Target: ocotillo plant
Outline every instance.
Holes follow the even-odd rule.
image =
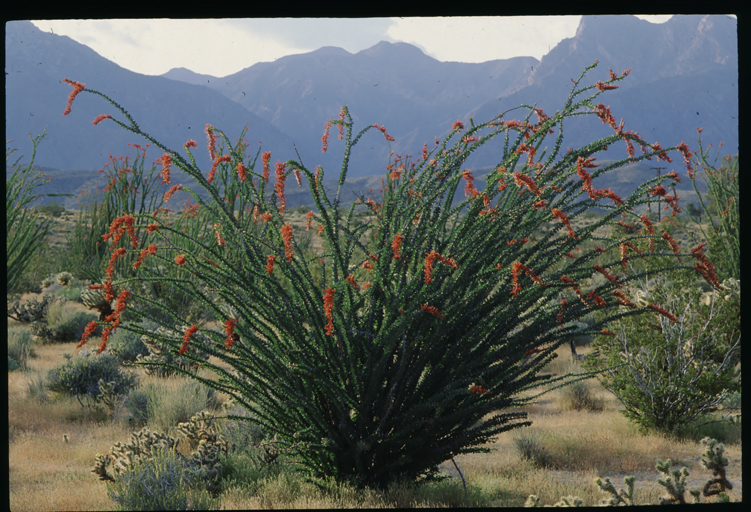
[[[37,146],[45,135],[43,132],[41,136],[31,138],[33,149],[29,164],[24,167],[19,165],[20,157],[9,167],[8,159],[16,149],[9,149],[6,142],[6,169],[13,169],[11,176],[6,179],[6,229],[7,233],[6,244],[7,269],[6,282],[6,294],[11,295],[15,290],[20,279],[35,253],[42,247],[42,243],[49,230],[50,222],[30,207],[38,196],[34,194],[34,189],[47,180],[39,173],[34,173],[33,164]]]
[[[220,378],[215,381],[191,374],[212,388],[228,393],[251,413],[254,421],[276,433],[282,447],[296,456],[302,471],[314,477],[332,477],[362,486],[384,487],[394,481],[433,477],[439,464],[460,453],[488,451],[484,444],[499,433],[530,424],[524,412],[508,411],[531,400],[525,393],[557,380],[539,373],[572,334],[560,326],[594,311],[612,308],[612,314],[591,328],[597,333],[609,319],[661,308],[657,305],[637,309],[621,291],[617,274],[637,236],[614,239],[593,236],[596,229],[634,211],[660,179],[645,182],[625,201],[610,190],[596,190],[592,182],[600,174],[648,157],[669,160],[670,149],[651,144],[616,123],[609,109],[594,99],[626,75],[611,72],[609,80],[584,87],[579,83],[596,62],[580,75],[563,107],[551,117],[531,105],[524,120],[504,120],[505,113],[481,124],[456,122],[448,136],[429,151],[427,143],[414,163],[405,157],[389,169],[381,202],[362,196],[343,219],[338,206],[353,147],[374,127],[392,141],[384,126],[371,125],[356,133],[347,106],[326,125],[322,142],[326,151],[330,127],[336,125],[345,148],[336,194],[331,199],[322,186],[323,168],[311,169],[294,159],[276,163],[276,182],[270,198],[265,194],[270,172],[270,153],[263,153],[261,171],[217,127],[206,128],[213,165],[207,176],[198,169],[190,152],[196,141],[186,142],[187,159],[144,132],[121,106],[103,94],[73,80],[69,103],[82,91],[104,97],[125,119],[107,118],[165,151],[165,160],[192,176],[209,193],[206,201],[191,190],[185,190],[213,216],[216,238],[198,241],[150,216],[122,217],[112,225],[113,259],[129,250],[118,245],[132,226],[145,224],[156,241],[141,256],[188,269],[193,276],[175,283],[201,299],[223,323],[223,333],[190,325],[175,314],[164,327],[179,333],[156,337],[176,352],[199,363],[198,353],[212,354],[234,370],[207,364]],[[290,174],[307,179],[317,211],[310,215],[325,241],[323,253],[307,261],[302,257],[285,214],[285,181]],[[596,115],[616,133],[576,150],[561,151],[565,121],[579,115]],[[244,231],[215,182],[225,179],[239,180],[237,192],[265,223],[259,233]],[[461,168],[470,154],[493,141],[500,163],[488,176],[483,192],[474,187],[472,172]],[[102,336],[101,351],[125,308],[137,315],[144,299],[130,290],[139,281],[137,277],[116,283],[122,290]],[[618,142],[626,142],[628,157],[593,171],[595,154]],[[574,230],[571,221],[595,205],[609,210],[600,221],[585,229]],[[595,254],[620,246],[621,258],[596,268],[591,264]],[[363,205],[376,215],[376,225],[352,225],[355,209]],[[531,235],[542,223],[556,222],[559,228],[536,241]],[[207,286],[235,312],[231,317],[198,284]],[[586,292],[587,282],[598,271],[609,280]],[[546,136],[559,130],[548,157],[542,149]],[[371,229],[375,250],[368,253],[361,238]],[[454,207],[453,198],[463,180],[466,199]],[[320,265],[322,280],[313,280],[308,263]],[[572,253],[592,238],[603,246]],[[622,313],[614,307],[627,302],[635,308]],[[639,144],[644,154],[636,157],[633,144]],[[210,262],[192,252],[198,246]],[[124,328],[144,334],[135,324]],[[703,259],[709,277],[714,269]]]
[[[710,253],[718,263],[718,273],[721,280],[731,277],[740,281],[740,245],[739,214],[739,178],[738,171],[739,155],[723,157],[724,163],[718,168],[719,147],[714,159],[710,164],[708,150],[702,146],[701,129],[697,129],[699,136],[698,142],[699,148],[694,152],[696,164],[708,189],[703,198],[696,184],[696,174],[689,173],[693,187],[697,194],[700,208],[706,212],[705,218],[709,221],[711,228],[705,231],[701,224],[692,218],[699,227],[705,239],[708,240]],[[711,200],[716,211],[712,214],[706,201]]]

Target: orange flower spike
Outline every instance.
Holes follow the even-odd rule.
[[[490,392],[481,386],[477,385],[470,388],[470,392],[477,393],[475,394],[483,395],[488,393]]]
[[[309,231],[312,226],[312,218],[314,214],[312,210],[306,214],[306,231]]]
[[[628,251],[627,253],[628,248],[627,244],[622,244],[619,245],[619,246],[621,257],[622,268],[625,270],[628,260]]]
[[[126,231],[131,241],[131,243],[134,248],[138,248],[139,242],[138,237],[135,232],[134,226],[135,218],[131,215],[125,216],[125,221]]]
[[[270,169],[269,164],[270,159],[271,155],[271,152],[266,152],[262,154],[263,172],[263,178],[265,183],[267,184],[269,180]]]
[[[438,254],[436,251],[432,251],[425,257],[425,266],[424,270],[425,276],[424,281],[427,285],[432,281],[432,277],[433,263],[438,256]]]
[[[610,336],[615,334],[615,332],[613,331],[611,331],[604,329],[602,330],[601,330],[599,334],[603,335],[607,335]]]
[[[512,174],[515,184],[523,190],[523,187],[526,185],[532,193],[533,193],[537,196],[541,196],[541,193],[535,185],[533,180],[530,176],[522,174],[518,172],[513,172]]]
[[[167,191],[164,196],[164,200],[165,202],[169,202],[169,201],[174,194],[176,192],[182,189],[182,185],[174,185],[174,186],[170,188],[171,189]]]
[[[603,91],[607,90],[611,90],[619,88],[619,86],[617,85],[607,85],[600,81],[596,82],[596,86],[599,90]]]
[[[205,130],[204,130],[207,135],[207,142],[208,140],[207,148],[209,152],[210,158],[213,162],[216,158],[216,136],[213,131],[214,129],[210,124],[206,124]]]
[[[182,266],[186,263],[186,259],[185,255],[181,254],[180,254],[175,257],[175,262],[178,266]]]
[[[79,348],[84,345],[87,341],[89,336],[95,331],[98,326],[98,321],[90,321],[87,325],[80,341],[75,348]]]
[[[264,222],[267,222],[271,220],[273,216],[268,212],[266,212],[262,214],[261,217]]]
[[[391,245],[393,252],[392,258],[397,260],[401,258],[399,254],[401,244],[405,236],[400,233],[395,235],[392,241]]]
[[[195,140],[191,139],[189,139],[184,145],[184,149],[192,148],[196,148],[197,147],[197,143]]]
[[[321,139],[323,147],[322,146],[322,151],[324,154],[327,150],[328,144],[328,139],[331,126],[331,121],[327,121],[325,124],[325,128],[324,133]]]
[[[359,292],[360,290],[360,288],[356,281],[355,282],[354,276],[353,274],[349,274],[346,278],[346,279],[355,289],[355,290]]]
[[[428,313],[441,319],[445,319],[445,316],[441,314],[440,313],[434,306],[429,306],[425,304],[426,305],[420,305],[421,310],[428,312]]]
[[[657,305],[649,303],[649,308],[665,316],[673,322],[675,323],[679,323],[678,319],[672,314],[663,308]]]
[[[471,171],[465,169],[462,173],[463,178],[467,183],[465,187],[465,197],[469,196],[476,197],[480,195],[479,191],[475,188],[474,183],[474,179],[472,176]]]
[[[670,235],[667,231],[666,231],[662,233],[662,238],[666,240],[669,244],[670,245],[672,250],[674,254],[679,254],[680,250],[678,245],[676,242]],[[680,262],[680,258],[679,256],[679,260]]]
[[[567,233],[569,237],[576,239],[578,238],[572,228],[566,214],[560,210],[556,208],[552,208],[551,213],[557,218],[565,225],[567,229]]]
[[[291,225],[285,224],[282,228],[282,236],[284,241],[285,251],[285,255],[287,259],[291,262],[293,258],[292,235],[293,229]]]
[[[148,233],[152,233],[156,232],[159,228],[158,224],[154,223],[150,224],[149,224],[146,229]]]
[[[279,209],[280,213],[284,211],[286,206],[286,199],[284,196],[284,191],[286,178],[285,173],[285,166],[283,162],[278,161],[275,167],[275,170],[277,181],[275,185],[275,189],[279,203]]]
[[[98,116],[97,116],[93,122],[92,123],[93,125],[97,125],[101,122],[106,119],[112,119],[112,117],[110,115],[106,114],[102,114]]]
[[[229,319],[224,322],[224,329],[227,336],[225,340],[226,349],[229,350],[232,346],[237,336],[234,333],[234,329],[237,321],[233,319]]]
[[[324,310],[325,316],[327,320],[326,331],[326,335],[331,336],[334,330],[333,319],[333,307],[334,295],[335,291],[332,287],[325,290],[324,301]]]
[[[77,95],[85,89],[85,84],[76,81],[68,80],[67,78],[63,78],[63,82],[70,84],[74,88],[69,95],[66,109],[62,115],[65,116],[69,115],[72,107],[72,103]]]
[[[179,355],[183,355],[187,351],[188,345],[190,338],[200,329],[195,325],[191,325],[186,331],[183,336],[183,343],[181,347],[178,352]]]
[[[237,164],[237,171],[241,182],[245,182],[245,181],[247,177],[247,169],[244,165],[242,161]]]
[[[171,184],[170,170],[171,160],[171,155],[165,152],[162,157],[158,158],[156,161],[162,163],[162,170],[160,174],[162,178],[162,184]]]
[[[612,275],[605,269],[599,265],[595,264],[593,268],[599,272],[603,275],[611,282],[617,286],[619,287],[622,286],[618,281],[616,277]]]
[[[276,258],[278,257],[275,255],[268,255],[267,258],[267,262],[265,267],[269,275],[272,275],[273,270]]]
[[[225,241],[221,233],[220,228],[221,230],[221,225],[218,223],[214,223],[213,228],[214,231],[216,236],[217,242],[219,246],[225,246]]]
[[[458,120],[454,122],[452,126],[452,130],[457,130],[455,129],[461,130],[465,128],[464,123]]]

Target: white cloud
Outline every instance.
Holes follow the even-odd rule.
[[[441,61],[482,62],[519,56],[530,56],[540,59],[563,39],[573,37],[580,22],[581,16],[498,16],[492,17],[334,18],[303,18],[173,19],[65,20],[31,20],[41,30],[67,36],[90,47],[104,57],[126,68],[139,73],[154,75],[162,74],[175,67],[184,67],[195,72],[220,77],[235,73],[258,62],[272,61],[286,55],[308,52],[324,46],[338,46],[352,53],[366,49],[381,41],[402,41],[417,46],[429,55]],[[671,15],[638,15],[653,23],[663,23]]]

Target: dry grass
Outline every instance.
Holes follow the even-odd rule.
[[[599,412],[564,410],[560,407],[561,390],[552,391],[527,408],[533,426],[502,435],[490,445],[491,453],[460,455],[456,460],[468,484],[467,506],[522,506],[530,494],[536,494],[544,505],[556,503],[562,496],[575,495],[581,497],[586,505],[597,505],[606,496],[592,482],[597,476],[610,478],[617,488],[623,487],[623,476],[636,475],[636,499],[642,504],[657,503],[663,488],[657,484],[656,460],[670,458],[689,469],[690,488],[700,487],[709,475],[699,463],[701,449],[698,443],[652,435],[644,436],[618,412],[621,407],[616,399],[596,385],[592,387],[603,402],[603,410]],[[42,403],[27,397],[28,375],[21,372],[8,373],[9,397],[9,479],[10,503],[13,510],[111,510],[113,505],[106,494],[106,486],[90,473],[95,454],[108,452],[113,443],[127,440],[129,432],[127,426],[91,412],[85,414],[74,398],[62,397]],[[336,485],[326,494],[289,472],[230,488],[219,497],[225,510],[272,508],[426,508],[465,505],[464,488],[452,463],[448,461],[440,468],[456,478],[423,487],[395,486],[384,492],[358,491],[348,486]],[[35,346],[38,357],[29,361],[32,372],[45,372],[64,360],[63,353],[75,353],[75,343]],[[549,466],[540,468],[521,457],[514,445],[514,436],[538,434],[548,456]],[[728,493],[732,501],[742,501],[741,443],[726,445],[726,456],[731,460],[727,476],[736,488]],[[577,367],[569,359],[569,349],[563,346],[559,351],[560,356],[548,369],[559,374]],[[161,386],[177,391],[181,378],[158,379]],[[141,374],[141,384],[158,380]],[[589,347],[582,347],[578,352],[586,353]]]

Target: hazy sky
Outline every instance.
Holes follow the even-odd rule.
[[[67,36],[91,48],[104,57],[129,70],[148,75],[160,75],[173,68],[183,67],[198,73],[222,77],[235,73],[256,63],[271,61],[287,55],[310,52],[323,46],[338,46],[354,54],[383,41],[410,43],[420,48],[428,55],[442,61],[481,62],[518,56],[531,56],[539,59],[564,38],[574,37],[581,16],[516,16],[509,17],[334,18],[152,19],[68,20],[31,20],[41,30]],[[653,23],[661,23],[670,19],[671,15],[636,15]]]

